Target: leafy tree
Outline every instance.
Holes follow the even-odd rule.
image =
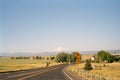
[[[56,58],[54,57],[50,57],[51,60],[54,60]]]
[[[67,54],[67,62],[72,62],[72,54]]]
[[[48,60],[49,60],[49,57],[45,58]]]
[[[118,57],[116,57],[116,61],[119,61],[120,63],[120,56]]]
[[[113,63],[111,62],[116,61],[116,57],[111,55],[108,57],[107,56],[107,60],[109,63]]]
[[[103,51],[99,51],[98,54],[98,56],[101,61],[105,61],[107,58],[108,57],[111,55],[107,52]]]
[[[86,62],[84,68],[86,70],[92,70],[93,69],[91,63],[91,61],[90,60],[86,60]]]
[[[15,57],[11,57],[11,59],[15,59]]]
[[[111,63],[116,60],[116,57],[115,57],[109,53],[105,51],[99,51],[97,55],[98,55],[99,59],[102,61],[106,61],[110,63]]]
[[[59,53],[56,57],[56,61],[59,62],[67,62],[67,53],[63,52]]]
[[[39,56],[39,60],[43,59],[41,58],[43,57]]]
[[[39,58],[39,56],[36,56],[37,61]]]
[[[74,62],[75,62],[76,58],[75,57],[76,52],[72,52],[71,57],[71,61]]]
[[[59,53],[56,57],[56,61],[59,62],[75,62],[76,60],[75,56],[76,52],[71,53],[73,54],[64,53],[66,52],[63,52]]]

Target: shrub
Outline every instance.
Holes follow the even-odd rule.
[[[46,67],[48,67],[50,63],[51,62],[46,62]]]
[[[91,63],[91,61],[90,60],[86,60],[85,67],[84,65],[84,70],[92,70],[93,69]]]

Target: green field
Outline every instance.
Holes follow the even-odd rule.
[[[30,69],[41,67],[45,67],[46,63],[46,62],[50,62],[50,65],[49,66],[57,65],[61,63],[56,63],[55,61],[47,60],[37,60],[23,59],[12,59],[9,57],[0,57],[0,72],[11,71],[19,70]]]

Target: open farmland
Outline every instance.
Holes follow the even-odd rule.
[[[46,62],[50,62],[50,65],[49,66],[57,65],[61,63],[57,63],[53,60],[54,61],[43,59],[45,60],[37,60],[23,59],[12,59],[9,57],[0,57],[0,72],[11,71],[19,70],[30,69],[41,67],[45,67],[46,63]]]

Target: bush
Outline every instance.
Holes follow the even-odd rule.
[[[98,80],[106,80],[106,78],[101,78]]]
[[[84,70],[92,70],[93,69],[91,63],[91,61],[90,60],[86,60],[85,67],[84,65]]]
[[[51,62],[46,62],[46,67],[48,67],[50,63]]]

